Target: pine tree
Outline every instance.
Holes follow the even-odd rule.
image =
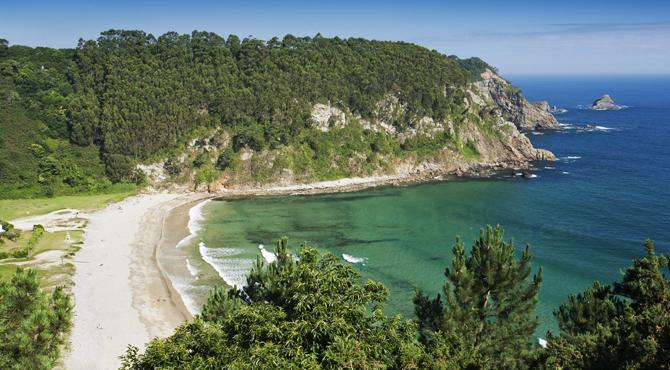
[[[450,366],[484,368],[515,368],[524,367],[534,348],[531,339],[538,322],[535,312],[541,280],[542,270],[531,277],[531,255],[528,245],[518,260],[515,258],[513,241],[504,242],[502,228],[488,226],[485,230],[481,230],[479,239],[475,240],[471,251],[467,256],[463,243],[458,239],[453,249],[452,267],[445,270],[447,281],[444,287],[444,303],[440,296],[430,299],[419,291],[414,299],[422,339],[426,341],[435,367]]]
[[[632,266],[625,270],[622,282],[604,286],[597,283],[583,293],[570,296],[568,302],[554,312],[559,324],[560,337],[549,336],[548,356],[547,362],[550,367],[565,368],[610,369],[670,369],[670,280],[666,277],[668,272],[668,257],[655,255],[652,241],[645,242],[646,256],[633,262]]]
[[[59,356],[59,349],[64,340],[64,333],[68,331],[71,325],[72,305],[70,298],[64,291],[62,287],[57,287],[48,295],[39,288],[36,270],[24,270],[19,268],[9,281],[0,281],[0,369],[38,369],[53,368]]]

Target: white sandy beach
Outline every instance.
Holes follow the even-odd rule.
[[[69,345],[64,355],[63,366],[67,369],[117,369],[120,365],[119,356],[125,353],[128,345],[134,345],[142,349],[152,338],[170,336],[176,327],[191,317],[180,296],[166,277],[157,261],[157,246],[169,243],[176,245],[175,230],[164,230],[178,227],[165,221],[171,211],[206,198],[264,195],[279,195],[321,193],[339,191],[350,191],[407,180],[407,176],[381,176],[364,178],[350,178],[315,183],[263,188],[232,189],[210,194],[203,193],[175,194],[162,193],[137,195],[110,205],[101,210],[86,214],[73,210],[63,210],[22,220],[20,224],[31,225],[38,221],[53,229],[82,229],[86,220],[84,244],[73,260],[75,268],[73,295],[75,304],[73,326]],[[188,221],[187,217],[179,222],[185,230]]]
[[[164,280],[155,262],[154,250],[162,235],[163,219],[166,213],[174,207],[202,196],[198,195],[154,194],[134,196],[90,214],[83,247],[74,260],[76,270],[73,290],[75,306],[75,313],[69,349],[64,357],[64,366],[68,369],[117,369],[120,365],[119,356],[123,354],[129,344],[142,348],[153,337],[170,335],[175,328],[187,318],[182,308],[173,302],[171,289]]]

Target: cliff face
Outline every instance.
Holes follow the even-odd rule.
[[[409,108],[395,95],[389,93],[378,102],[373,117],[363,118],[345,107],[319,103],[312,106],[310,119],[314,140],[321,143],[319,149],[311,149],[304,145],[280,147],[276,149],[255,151],[248,148],[243,149],[227,160],[230,164],[210,187],[215,190],[241,188],[261,188],[265,186],[281,186],[314,182],[326,179],[357,176],[377,176],[386,175],[419,180],[445,175],[480,175],[496,169],[528,167],[532,161],[556,159],[550,151],[534,148],[528,137],[519,130],[559,127],[548,109],[530,103],[506,81],[488,70],[482,75],[483,80],[468,85],[457,92],[445,90],[445,94],[457,93],[465,97],[461,105],[449,116],[442,120],[412,115]],[[204,155],[215,165],[231,145],[230,134],[220,129],[203,138],[191,142],[182,156],[172,160],[168,167],[167,162],[141,167],[154,185],[167,184],[171,182],[166,176],[164,169],[188,165]],[[197,178],[197,170],[182,174],[182,181],[193,182]],[[380,145],[394,145],[396,149],[378,151]],[[367,137],[361,146],[357,144],[362,137]],[[356,147],[344,152],[340,147]],[[208,186],[202,183],[198,189],[205,190]]]
[[[487,102],[491,103],[501,117],[508,121],[513,122],[519,129],[528,130],[555,129],[560,127],[554,116],[550,113],[548,104],[545,106],[541,104],[534,104],[530,103],[521,95],[520,91],[498,75],[489,70],[487,70],[481,74],[482,80],[474,83],[474,85]]]

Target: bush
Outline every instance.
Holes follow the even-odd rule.
[[[218,157],[216,163],[216,167],[219,171],[223,171],[232,165],[235,159],[236,155],[235,151],[231,147],[227,147]]]

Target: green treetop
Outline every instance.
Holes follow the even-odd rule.
[[[668,278],[668,257],[655,255],[652,241],[645,242],[646,256],[635,260],[631,266],[625,270],[622,281],[612,285],[603,285],[596,283],[583,293],[569,296],[568,303],[562,305],[555,313],[559,323],[560,337],[549,336],[548,366],[559,368],[610,369],[670,369],[670,282]]]
[[[517,261],[514,255],[515,250],[512,242],[504,242],[502,228],[490,226],[481,231],[479,239],[475,240],[471,251],[467,256],[462,242],[458,239],[453,249],[452,267],[445,270],[447,281],[444,287],[445,301],[439,295],[432,300],[419,291],[415,298],[415,306],[422,339],[428,346],[430,364],[434,367],[520,368],[524,367],[536,346],[532,344],[531,337],[538,324],[535,312],[541,280],[542,270],[531,277],[531,256],[528,245]]]

